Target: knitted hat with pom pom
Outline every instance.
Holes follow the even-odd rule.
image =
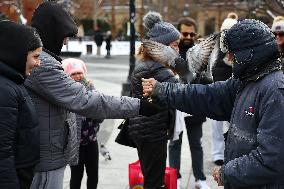
[[[170,43],[175,41],[179,39],[180,38],[180,34],[178,30],[171,24],[167,22],[162,21],[162,17],[159,13],[151,11],[144,16],[143,20],[143,24],[144,26],[148,31],[147,35],[148,39],[161,43],[165,45],[169,45]]]

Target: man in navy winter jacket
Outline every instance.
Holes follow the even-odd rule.
[[[223,52],[228,52],[233,61],[233,78],[208,85],[184,85],[169,83],[160,83],[152,79],[142,81],[145,95],[151,94],[159,103],[166,103],[170,106],[194,115],[203,115],[216,120],[225,121],[230,121],[230,126],[226,140],[224,165],[219,169],[214,170],[213,175],[219,185],[224,185],[226,189],[260,189],[264,188],[269,189],[284,188],[284,129],[283,125],[284,119],[284,76],[281,70],[281,64],[277,57],[277,45],[274,39],[274,36],[266,25],[258,21],[249,19],[238,22],[230,29],[222,33],[221,38],[221,48]]]

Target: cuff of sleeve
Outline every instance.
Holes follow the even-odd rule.
[[[160,82],[157,81],[155,87],[154,88],[151,96],[154,97],[158,97],[160,94],[162,90],[162,86]]]
[[[225,166],[223,166],[225,165],[221,166],[220,171],[220,175],[221,181],[224,185],[226,182],[225,175],[224,171],[225,173]]]
[[[151,97],[152,97],[154,103],[156,103],[162,106],[166,106],[166,107],[168,106],[167,102],[166,91],[165,93],[166,89],[165,84],[162,83],[157,81],[157,82],[154,89],[153,90]]]

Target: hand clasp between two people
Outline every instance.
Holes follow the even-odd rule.
[[[148,97],[151,96],[152,93],[157,81],[153,78],[146,79],[142,78],[143,94],[144,97]]]

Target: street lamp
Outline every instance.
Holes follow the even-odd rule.
[[[136,21],[135,12],[135,0],[130,0],[129,6],[130,12],[129,16],[130,28],[130,52],[129,67],[129,71],[126,83],[123,83],[122,88],[122,96],[130,96],[131,92],[131,85],[130,83],[131,75],[135,67],[135,32],[135,19]]]

